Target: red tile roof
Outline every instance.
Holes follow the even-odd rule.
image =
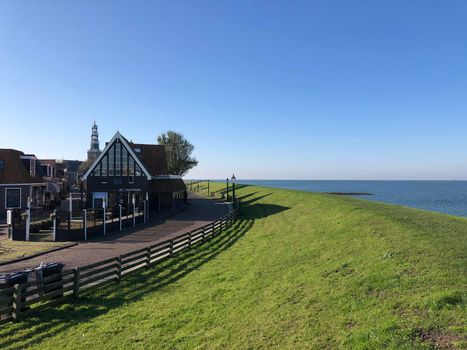
[[[29,170],[25,166],[20,157],[26,155],[22,152],[17,150],[11,149],[0,149],[0,160],[4,161],[4,169],[0,170],[0,184],[8,184],[31,183],[43,183],[44,181],[38,176],[34,176],[30,175]]]
[[[163,145],[141,144],[137,144],[129,142],[129,144],[132,148],[134,150],[138,148],[141,150],[141,153],[139,154],[135,152],[140,160],[151,176],[163,175],[167,175],[167,163],[165,146]]]

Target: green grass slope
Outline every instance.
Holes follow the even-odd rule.
[[[242,199],[241,216],[233,229],[206,244],[160,264],[145,272],[76,301],[19,323],[0,327],[0,348],[75,349],[149,349],[372,349],[405,349],[466,348],[466,257],[467,219],[345,197],[240,185],[236,195]],[[224,184],[211,184],[211,189],[222,191]]]

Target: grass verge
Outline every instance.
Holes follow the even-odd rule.
[[[38,242],[12,241],[8,239],[2,239],[0,242],[0,264],[5,264],[9,262],[43,253],[60,248],[69,246],[73,244],[69,242]]]

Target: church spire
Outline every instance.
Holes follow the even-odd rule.
[[[93,161],[98,157],[101,152],[99,148],[98,129],[95,120],[94,123],[92,127],[91,139],[90,148],[88,151],[88,160]]]

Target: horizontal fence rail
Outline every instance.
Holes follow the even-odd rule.
[[[201,244],[205,241],[232,226],[237,212],[233,210],[216,221],[194,230],[175,237],[140,249],[98,262],[68,270],[36,280],[0,289],[0,325],[12,321],[17,321],[31,314],[64,302],[71,297],[76,297],[110,283],[118,282],[130,274],[146,269],[158,262],[173,256],[186,249]]]

